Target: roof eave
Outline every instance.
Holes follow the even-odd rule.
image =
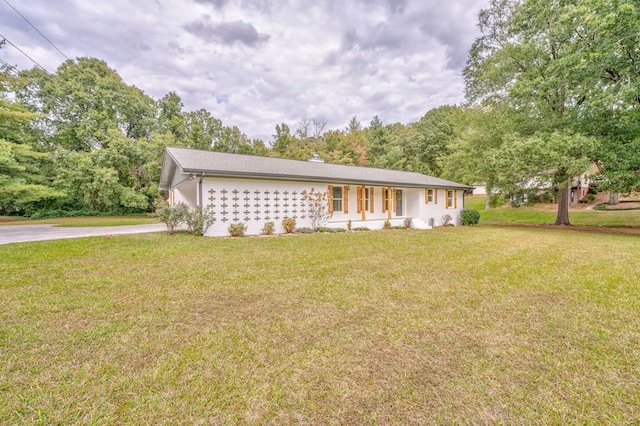
[[[394,181],[360,180],[356,179],[309,176],[281,174],[246,172],[230,172],[194,169],[183,169],[183,173],[204,173],[205,177],[243,178],[246,179],[268,179],[294,181],[319,182],[350,184],[367,184],[379,186],[396,186],[410,188],[418,188],[433,187],[453,189],[471,189],[474,187],[463,185],[454,185],[442,184],[435,182],[431,184],[413,183]]]

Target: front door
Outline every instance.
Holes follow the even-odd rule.
[[[396,200],[396,216],[400,217],[404,216],[403,209],[403,191],[399,189],[398,188],[395,192]]]

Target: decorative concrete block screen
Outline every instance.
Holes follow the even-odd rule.
[[[306,203],[302,199],[302,195],[299,191],[277,190],[254,190],[231,188],[224,188],[220,190],[212,189],[208,190],[207,206],[213,210],[217,221],[224,223],[233,222],[242,222],[247,223],[253,221],[259,222],[280,221],[287,217],[306,218]]]

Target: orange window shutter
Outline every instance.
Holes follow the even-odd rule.
[[[331,215],[333,212],[333,187],[332,185],[328,185],[327,191],[328,197],[327,195],[328,201],[328,211]]]
[[[429,191],[426,187],[424,190],[424,203],[427,204],[428,202],[428,191]]]
[[[383,213],[387,211],[387,204],[386,206],[387,200],[387,190],[386,188],[382,188],[382,211]]]
[[[457,190],[454,190],[454,208],[457,208]]]
[[[396,188],[392,189],[392,194],[393,212],[396,213],[397,211],[397,207],[396,192]]]
[[[349,186],[344,186],[343,189],[343,210],[346,215],[349,211],[348,209],[349,203],[348,195],[349,191]]]
[[[375,188],[373,187],[371,187],[369,191],[370,195],[370,213],[374,213],[374,198]]]
[[[434,189],[434,203],[437,204],[438,202],[438,190],[436,189]]]
[[[357,213],[361,213],[362,211],[362,187],[358,186],[356,189],[357,195]]]

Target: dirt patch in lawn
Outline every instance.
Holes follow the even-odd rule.
[[[511,227],[546,229],[564,231],[583,232],[607,234],[635,235],[640,236],[640,228],[636,227],[611,227],[589,226],[583,226],[573,225],[569,226],[546,224],[527,224],[515,223],[511,224],[507,223],[496,225],[490,225],[488,226]]]
[[[18,217],[4,216],[0,216],[0,223],[4,223],[17,222],[23,220],[23,219]]]

